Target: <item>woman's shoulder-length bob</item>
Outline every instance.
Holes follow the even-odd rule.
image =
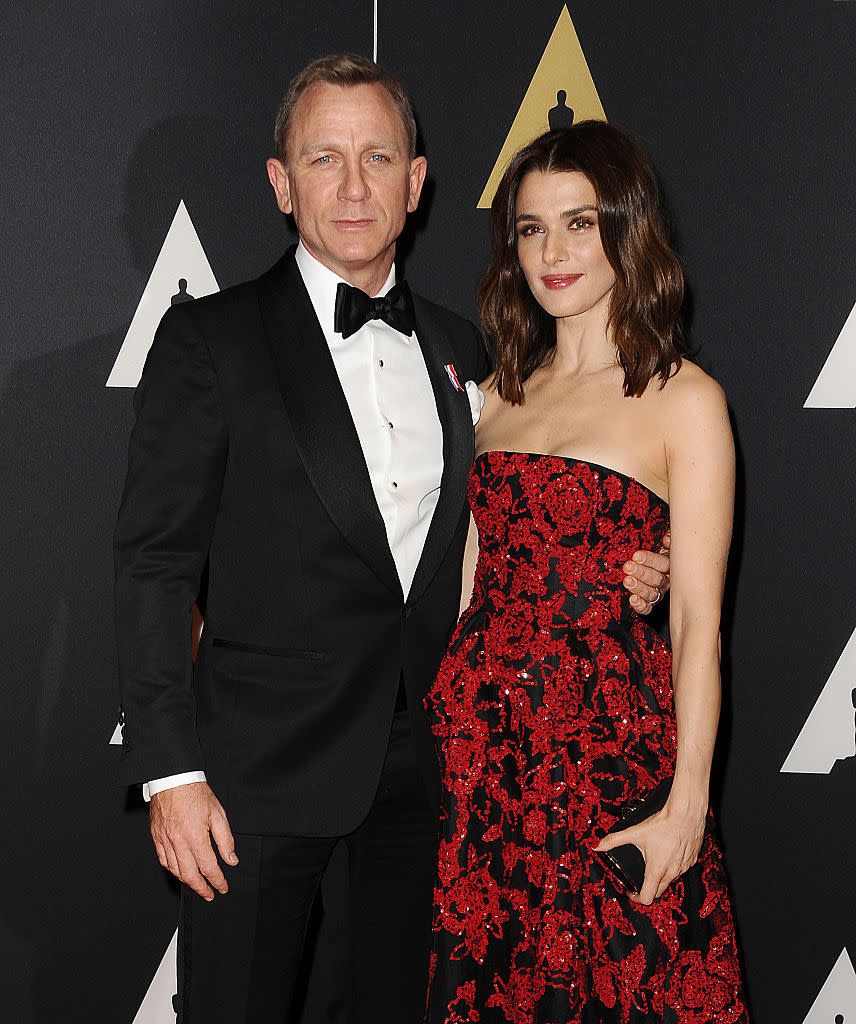
[[[601,242],[616,279],[610,300],[609,323],[623,375],[625,396],[641,396],[654,376],[659,377],[661,388],[680,366],[681,356],[687,352],[680,323],[685,283],[679,259],[669,243],[667,221],[659,185],[647,156],[627,132],[605,122],[589,120],[542,134],[514,155],[503,175],[491,206],[492,258],[477,293],[481,321],[494,346],[496,386],[501,397],[515,405],[524,403],[524,383],[534,370],[551,359],[556,343],[556,322],[532,297],[517,255],[516,205],[521,182],[528,173],[580,172],[586,176],[595,190]]]

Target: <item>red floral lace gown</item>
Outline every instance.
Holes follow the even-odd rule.
[[[747,1022],[727,884],[717,840],[708,831],[697,863],[649,907],[634,904],[592,849],[617,818],[621,804],[643,795],[675,767],[676,735],[669,647],[630,606],[621,565],[638,549],[657,549],[668,526],[667,503],[633,479],[602,466],[557,456],[491,450],[476,458],[467,491],[478,529],[480,550],[473,597],[456,630],[427,701],[441,763],[444,807],[435,897],[428,1016],[430,1024],[595,1024]]]

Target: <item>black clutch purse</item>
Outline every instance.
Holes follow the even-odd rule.
[[[645,865],[643,854],[635,844],[629,843],[599,853],[611,871],[622,883],[629,892],[639,894],[644,881]],[[644,798],[627,802],[622,809],[620,817],[609,830],[607,834],[620,831],[626,828],[639,824],[663,808],[668,798],[672,785],[672,777],[661,780]]]

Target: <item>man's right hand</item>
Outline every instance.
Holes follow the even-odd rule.
[[[160,864],[207,901],[214,900],[214,890],[222,894],[228,892],[228,884],[212,847],[212,838],[223,861],[233,866],[238,863],[233,836],[225,812],[207,782],[196,782],[165,790],[152,796],[150,804],[150,830]]]

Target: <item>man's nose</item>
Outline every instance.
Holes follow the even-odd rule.
[[[354,202],[364,201],[372,195],[360,160],[346,162],[344,170],[344,175],[340,183],[338,194],[339,199]]]

